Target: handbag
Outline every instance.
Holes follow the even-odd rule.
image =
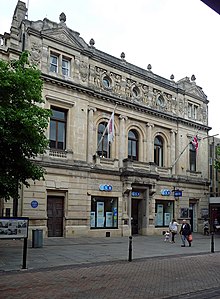
[[[193,238],[192,239],[192,235],[191,233],[188,237],[188,241],[191,242],[192,242]]]

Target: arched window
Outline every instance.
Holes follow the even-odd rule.
[[[138,159],[138,135],[136,131],[134,130],[130,130],[128,134],[128,158],[132,160],[137,161]]]
[[[154,140],[154,163],[159,166],[161,167],[165,165],[162,164],[164,164],[163,159],[163,140],[160,136],[156,136]]]
[[[194,146],[192,146],[194,145],[190,143],[189,146],[189,153],[190,171],[196,171],[196,150]]]
[[[107,124],[106,122],[103,122],[99,124],[98,129],[98,149],[97,154],[101,157],[107,158],[110,157],[110,146],[108,144],[108,134],[107,129],[103,137],[103,134],[106,128]]]

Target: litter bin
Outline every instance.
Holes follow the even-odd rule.
[[[43,247],[43,230],[39,229],[35,229],[33,230],[32,231],[32,248],[39,248]]]

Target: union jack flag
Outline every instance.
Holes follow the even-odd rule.
[[[194,136],[192,142],[192,146],[193,144],[195,151],[196,149],[196,153],[198,153],[198,148],[199,146],[198,141],[198,137],[196,136]]]
[[[112,143],[114,139],[114,110],[113,112],[107,126],[108,136],[108,143]]]

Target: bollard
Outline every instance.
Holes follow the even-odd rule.
[[[214,232],[211,232],[211,253],[214,253]]]
[[[131,262],[132,260],[132,236],[129,236],[129,256],[128,261]]]

